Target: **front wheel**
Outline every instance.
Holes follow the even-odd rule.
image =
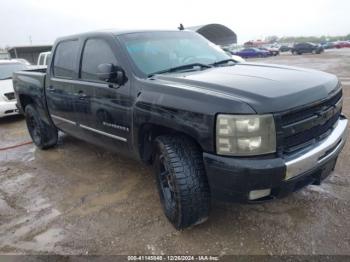
[[[197,144],[187,137],[183,136],[161,136],[155,139],[153,164],[154,166],[161,203],[163,207],[165,215],[174,226],[178,230],[186,228],[192,225],[200,224],[206,220],[209,214],[210,206],[210,194],[209,187],[206,175],[201,151]]]
[[[52,147],[56,145],[58,140],[58,132],[55,126],[45,123],[40,117],[39,113],[33,105],[26,105],[25,110],[26,122],[29,133],[35,145],[41,149],[46,149]]]

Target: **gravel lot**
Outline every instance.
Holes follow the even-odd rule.
[[[310,186],[284,199],[257,205],[244,205],[213,202],[212,214],[206,223],[182,232],[176,231],[167,221],[161,209],[152,172],[148,167],[68,136],[62,135],[58,146],[52,150],[40,151],[31,144],[0,152],[0,254],[7,254],[152,254],[209,254],[213,255],[236,254],[337,254],[350,255],[350,142],[345,146],[334,172],[321,186]],[[350,118],[350,48],[340,50],[330,50],[320,55],[309,55],[295,56],[284,54],[266,59],[255,59],[260,62],[291,65],[317,69],[336,74],[342,80],[344,91],[344,113]],[[0,120],[0,148],[30,141],[23,117],[13,117]]]

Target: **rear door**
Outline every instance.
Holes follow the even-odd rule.
[[[56,126],[60,129],[69,133],[74,133],[77,131],[75,114],[74,109],[74,96],[72,90],[72,84],[77,75],[77,66],[79,47],[79,42],[77,38],[72,40],[66,40],[61,42],[56,46],[54,55],[50,70],[50,78],[47,79],[46,90],[47,105],[52,119]]]
[[[79,78],[74,85],[73,90],[75,97],[75,104],[77,117],[79,126],[84,130],[85,138],[96,143],[122,152],[128,148],[128,143],[130,140],[130,119],[131,111],[130,88],[129,82],[121,86],[117,86],[113,84],[100,80],[98,76],[98,66],[102,64],[107,64],[120,65],[116,55],[117,51],[115,42],[107,38],[97,38],[86,38],[82,51]]]

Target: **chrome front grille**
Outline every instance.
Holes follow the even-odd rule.
[[[283,113],[276,115],[277,145],[279,153],[286,154],[290,154],[302,149],[319,141],[325,138],[329,135],[340,116],[342,108],[342,92],[340,89],[337,93],[326,99],[318,103],[305,107],[299,109],[292,112]]]

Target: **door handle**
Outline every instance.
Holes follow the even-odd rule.
[[[55,88],[51,86],[50,86],[46,89],[50,92],[54,92],[55,90]]]
[[[76,94],[75,92],[74,95],[78,96],[80,100],[83,100],[87,98],[88,97],[84,92],[80,90],[80,92],[79,90]]]

